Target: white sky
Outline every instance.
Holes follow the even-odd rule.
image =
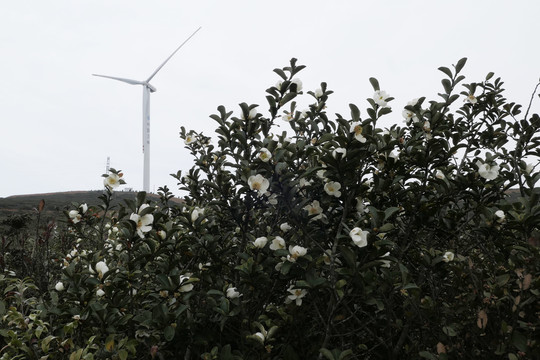
[[[464,71],[468,82],[481,81],[490,70],[504,79],[509,99],[526,106],[540,75],[540,49],[538,45],[540,1],[485,0],[481,1],[403,0],[372,1],[256,0],[160,1],[126,0],[19,0],[0,3],[0,103],[2,107],[0,153],[0,196],[64,191],[101,189],[107,156],[111,158],[111,166],[124,171],[127,187],[142,190],[142,87],[90,76],[94,73],[143,80],[188,36],[200,26],[200,30],[151,81],[158,91],[151,95],[151,191],[165,184],[177,194],[176,181],[168,174],[191,168],[192,160],[178,134],[181,126],[214,135],[214,123],[209,117],[220,104],[236,112],[240,102],[257,103],[266,111],[265,89],[275,84],[278,78],[271,70],[287,65],[292,56],[308,67],[299,74],[304,84],[304,91],[316,89],[323,80],[335,94],[330,98],[328,112],[348,115],[348,104],[352,102],[364,109],[373,92],[368,80],[372,76],[378,79],[383,89],[396,98],[391,104],[395,112],[386,117],[386,126],[402,121],[401,109],[412,98],[423,96],[433,100],[442,89],[440,81],[444,75],[436,68],[455,64],[462,56],[469,59]],[[540,111],[537,97],[532,111]]]

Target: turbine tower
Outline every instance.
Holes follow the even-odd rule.
[[[188,37],[147,79],[143,81],[96,74],[91,75],[121,81],[133,85],[142,85],[143,89],[143,130],[142,128],[143,140],[144,167],[143,174],[143,189],[145,192],[149,192],[150,186],[150,93],[155,92],[156,88],[149,83],[153,78],[161,69],[180,49],[188,41],[202,28],[200,27]]]

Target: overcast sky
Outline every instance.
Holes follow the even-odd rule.
[[[368,80],[371,76],[378,78],[382,89],[397,99],[391,103],[394,112],[384,120],[386,126],[402,122],[401,109],[412,98],[424,96],[434,100],[441,91],[439,66],[450,66],[464,56],[469,59],[464,72],[469,82],[481,81],[490,70],[504,79],[509,99],[526,106],[540,75],[540,49],[538,45],[540,1],[487,0],[483,1],[391,0],[384,1],[248,0],[176,1],[110,0],[22,0],[3,1],[0,7],[0,103],[2,107],[0,154],[0,197],[22,194],[101,189],[108,156],[112,167],[123,170],[129,187],[141,191],[143,165],[142,142],[142,87],[91,76],[92,73],[145,80],[166,57],[198,27],[203,27],[151,81],[158,91],[151,95],[151,191],[165,184],[178,195],[176,181],[168,174],[191,168],[192,160],[178,135],[181,126],[214,135],[214,123],[209,117],[220,104],[236,112],[240,102],[260,104],[260,111],[266,110],[265,89],[275,84],[278,78],[271,70],[287,65],[292,56],[308,67],[299,74],[306,90],[315,90],[323,80],[335,94],[329,100],[327,112],[347,114],[351,102],[364,109],[373,92]],[[532,110],[538,112],[540,107],[537,100]]]

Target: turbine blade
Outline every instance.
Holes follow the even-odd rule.
[[[152,79],[161,69],[176,53],[178,51],[182,48],[184,44],[188,42],[201,28],[200,26],[196,31],[191,34],[172,54],[158,67],[146,81],[148,84]]]
[[[94,76],[102,77],[111,79],[123,82],[134,85],[145,85],[145,82],[141,81],[123,78],[109,76],[96,74],[91,74]]]

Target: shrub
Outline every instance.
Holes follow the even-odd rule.
[[[218,144],[201,133],[182,128],[180,134],[196,163],[186,174],[173,174],[186,194],[181,205],[172,203],[170,190],[161,187],[159,204],[148,201],[144,192],[122,206],[110,207],[113,186],[123,177],[119,170],[107,175],[102,207],[88,209],[94,216],[83,214],[72,227],[75,246],[64,261],[62,277],[53,281],[36,318],[47,323],[55,351],[35,334],[20,341],[55,359],[71,353],[70,358],[156,358],[251,359],[350,358],[383,359],[516,358],[540,356],[538,302],[540,294],[538,249],[528,242],[539,235],[540,207],[535,183],[540,179],[538,165],[540,116],[521,116],[520,106],[503,98],[502,81],[490,73],[483,82],[466,84],[458,94],[465,58],[451,68],[440,67],[445,76],[440,100],[413,99],[402,111],[406,125],[380,129],[378,119],[391,113],[391,98],[372,77],[374,92],[363,117],[357,105],[351,104],[349,114],[330,119],[325,108],[331,92],[323,82],[318,89],[304,93],[297,75],[303,68],[293,58],[288,67],[274,70],[281,80],[267,91],[268,115],[261,113],[258,106],[243,103],[237,116],[220,106],[213,118],[217,124]],[[307,97],[312,101],[307,110],[298,111],[296,100]],[[10,337],[2,333],[8,351],[18,351]],[[512,190],[520,194],[513,199],[508,195]],[[292,129],[274,133],[285,125]]]

